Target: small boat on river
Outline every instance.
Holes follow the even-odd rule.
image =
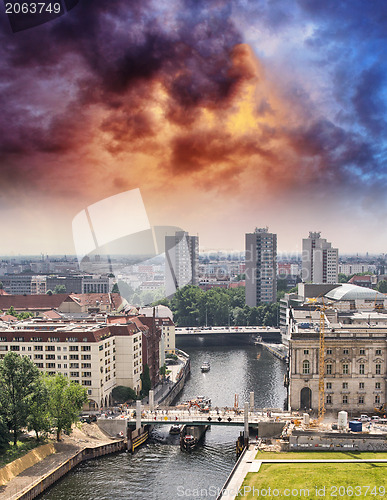
[[[206,361],[204,362],[203,362],[201,366],[201,370],[202,372],[206,372],[210,371],[210,363]]]

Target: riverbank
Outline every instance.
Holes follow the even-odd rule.
[[[27,455],[17,460],[21,461],[19,474],[0,487],[0,500],[29,500],[35,498],[44,490],[77,465],[83,461],[125,449],[126,445],[123,440],[113,440],[103,433],[96,424],[89,424],[85,423],[74,429],[72,435],[66,436],[59,442],[51,445],[54,449],[50,450],[50,454],[42,455],[37,463],[32,463]]]

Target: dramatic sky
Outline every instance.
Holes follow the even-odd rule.
[[[65,15],[41,26],[14,33],[3,11],[0,16],[0,163],[1,253],[74,253],[71,224],[75,214],[104,198],[139,187],[152,225],[177,225],[200,237],[201,248],[244,249],[244,233],[265,226],[278,234],[279,251],[298,251],[309,230],[318,230],[342,252],[387,252],[386,88],[387,64],[387,2],[383,0],[323,0],[161,0],[83,0]],[[111,215],[129,227],[136,214],[119,210]]]

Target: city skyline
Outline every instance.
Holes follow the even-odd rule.
[[[140,188],[151,225],[175,225],[193,235],[199,234],[203,248],[244,250],[244,234],[267,224],[278,236],[278,252],[302,252],[302,239],[309,230],[322,232],[343,254],[365,252],[384,253],[387,243],[384,221],[387,214],[385,150],[386,109],[385,82],[386,8],[384,2],[316,3],[300,0],[283,3],[172,0],[166,5],[152,1],[139,5],[128,5],[123,0],[106,1],[82,1],[60,19],[14,34],[3,11],[0,15],[2,114],[0,121],[0,170],[2,222],[1,254],[75,254],[71,225],[76,214],[98,201],[134,188]]]

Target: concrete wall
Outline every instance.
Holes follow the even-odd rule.
[[[53,443],[40,446],[32,450],[21,458],[17,459],[10,463],[0,469],[0,486],[2,486],[21,473],[28,468],[34,465],[49,455],[55,453],[55,447]]]
[[[72,457],[64,462],[52,472],[47,475],[42,477],[38,483],[36,483],[18,497],[18,500],[31,500],[39,495],[50,486],[76,466],[83,461],[116,452],[126,449],[126,443],[122,440],[110,444],[94,447],[96,448],[85,448],[77,453]]]
[[[99,428],[113,438],[117,438],[120,434],[122,431],[125,437],[126,435],[127,421],[124,419],[110,419],[100,418],[96,420]]]
[[[280,437],[285,424],[283,423],[285,422],[259,422],[258,425],[258,437],[261,438],[269,438]]]
[[[297,432],[289,437],[289,443],[284,445],[282,449],[296,451],[345,451],[349,450],[356,451],[387,451],[387,444],[386,435],[372,435],[360,433],[317,433]]]

